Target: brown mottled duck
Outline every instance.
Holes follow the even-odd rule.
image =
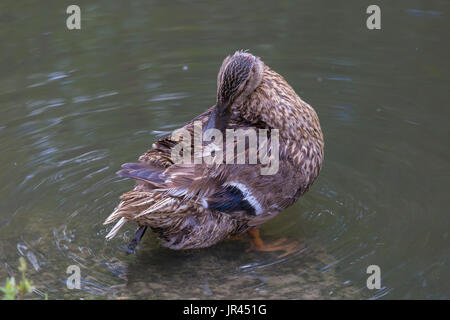
[[[219,163],[209,164],[205,162],[181,163],[174,161],[171,150],[182,141],[171,136],[155,142],[150,150],[143,154],[136,163],[126,163],[117,174],[137,180],[135,188],[121,196],[121,201],[112,214],[106,219],[105,224],[119,220],[105,238],[112,239],[126,222],[138,223],[138,228],[129,246],[130,251],[134,249],[148,227],[160,238],[163,246],[173,249],[189,249],[209,247],[225,239],[248,231],[254,241],[250,249],[264,251],[282,250],[286,254],[292,251],[296,244],[281,240],[270,244],[264,244],[259,235],[257,227],[272,218],[291,205],[308,190],[318,176],[322,165],[324,150],[324,141],[317,114],[313,108],[301,99],[283,77],[264,64],[259,57],[243,51],[238,51],[224,60],[218,74],[216,104],[181,128],[194,135],[194,123],[201,123],[203,130],[214,129],[224,133],[229,129],[249,130],[253,128],[272,130],[278,129],[278,170],[273,174],[261,175],[261,170],[268,163]],[[245,153],[249,153],[250,145],[245,144]]]

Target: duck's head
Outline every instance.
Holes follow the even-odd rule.
[[[219,71],[217,82],[217,97],[216,106],[213,111],[206,129],[214,128],[224,131],[231,114],[231,106],[243,103],[253,92],[260,84],[263,76],[264,64],[259,58],[249,53],[242,51],[237,51],[231,56],[225,58]]]

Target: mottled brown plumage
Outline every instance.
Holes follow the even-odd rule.
[[[183,127],[193,135],[195,121],[201,121],[204,130],[214,128],[225,132],[226,128],[248,130],[254,128],[279,129],[279,168],[275,175],[261,175],[262,164],[175,164],[171,157],[171,149],[180,142],[168,136],[154,143],[153,148],[142,155],[137,163],[125,164],[117,174],[136,179],[137,183],[134,189],[122,195],[120,203],[112,214],[106,219],[105,224],[120,219],[106,237],[111,239],[125,222],[135,222],[140,226],[134,240],[134,245],[139,241],[146,227],[150,227],[161,239],[164,246],[174,249],[186,249],[208,247],[229,237],[257,227],[291,205],[308,190],[319,174],[322,165],[324,144],[320,125],[315,110],[301,99],[283,78],[250,53],[239,51],[225,59],[219,72],[217,83],[217,103]]]

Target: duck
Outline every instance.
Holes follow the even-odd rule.
[[[109,240],[115,237],[123,225],[130,222],[137,224],[137,229],[128,246],[129,252],[134,251],[148,228],[156,234],[162,246],[176,250],[200,249],[212,246],[224,240],[247,234],[251,237],[251,246],[246,250],[269,251],[281,251],[287,254],[293,252],[297,242],[288,242],[285,238],[266,244],[259,234],[259,227],[293,204],[308,191],[319,175],[324,157],[324,138],[316,111],[298,95],[282,76],[270,68],[258,57],[247,51],[239,50],[224,59],[218,73],[216,99],[215,104],[174,132],[184,132],[194,137],[196,130],[200,130],[200,136],[209,130],[226,135],[231,130],[241,130],[244,134],[254,130],[263,130],[261,137],[267,137],[268,151],[277,162],[276,170],[268,174],[262,174],[263,169],[268,169],[269,163],[260,161],[237,163],[225,160],[237,146],[235,140],[226,148],[210,148],[210,156],[214,154],[213,161],[180,161],[174,158],[174,150],[182,146],[195,148],[194,142],[199,142],[204,151],[196,154],[198,158],[205,154],[206,142],[195,138],[191,140],[172,134],[153,143],[152,148],[140,156],[137,162],[125,163],[117,175],[136,180],[136,187],[122,195],[116,208],[105,220],[104,224],[116,223],[105,237]],[[252,147],[248,141],[241,150],[246,157],[253,150],[261,150],[261,146]],[[191,154],[186,153],[187,159],[195,157],[195,151]],[[238,155],[228,157],[234,161]]]

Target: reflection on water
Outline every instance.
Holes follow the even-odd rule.
[[[239,2],[239,10],[229,10],[230,4],[203,5],[141,1],[111,4],[101,0],[82,5],[82,31],[68,32],[64,23],[65,8],[58,3],[44,8],[37,3],[26,7],[9,1],[0,4],[0,20],[8,27],[0,29],[0,150],[0,280],[17,273],[18,257],[26,257],[31,277],[37,288],[35,297],[99,299],[124,298],[150,299],[169,298],[325,298],[450,298],[448,187],[450,181],[448,139],[448,46],[447,39],[449,4],[444,2],[399,1],[382,7],[382,31],[368,31],[365,27],[365,6],[356,0],[340,4],[320,4],[314,1],[267,3],[256,8]],[[149,234],[135,255],[126,255],[126,245],[134,230],[132,225],[111,242],[103,240],[108,230],[102,223],[118,202],[118,197],[134,183],[114,175],[122,163],[133,161],[158,138],[169,133],[214,103],[216,73],[224,56],[240,48],[249,49],[286,78],[299,94],[317,110],[326,139],[325,165],[317,182],[298,203],[262,227],[262,236],[269,241],[284,237],[300,243],[299,252],[281,259],[270,253],[244,253],[250,242],[244,237],[202,250],[176,252],[160,247],[155,236]],[[381,267],[382,289],[370,291],[366,288],[367,266],[374,264]],[[73,263],[81,267],[82,290],[66,289],[67,267]]]

